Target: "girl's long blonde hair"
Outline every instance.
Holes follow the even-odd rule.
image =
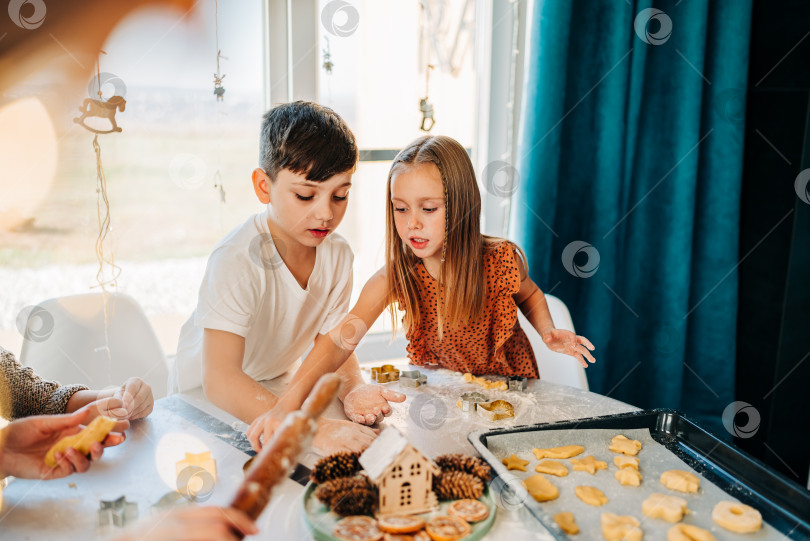
[[[465,149],[454,139],[444,136],[423,136],[412,142],[396,156],[389,172],[386,194],[387,207],[386,218],[386,250],[388,293],[387,304],[391,309],[391,317],[394,330],[397,326],[396,306],[405,311],[403,322],[406,329],[413,329],[420,321],[416,268],[419,260],[398,236],[395,224],[393,204],[391,200],[391,185],[394,174],[402,168],[431,163],[439,170],[444,191],[445,207],[445,232],[441,264],[438,277],[439,294],[437,310],[439,338],[444,329],[473,321],[482,315],[485,302],[485,290],[483,266],[483,251],[485,238],[480,229],[481,198],[472,163]]]

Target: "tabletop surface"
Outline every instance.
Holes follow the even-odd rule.
[[[213,416],[238,432],[244,432],[246,425],[207,402],[200,389],[158,401],[148,419],[133,422],[124,444],[105,450],[104,457],[86,473],[52,481],[14,480],[3,492],[3,507],[0,513],[0,536],[4,539],[53,539],[103,538],[120,531],[114,526],[98,527],[99,502],[125,496],[127,501],[137,503],[139,517],[146,517],[161,510],[155,505],[165,496],[171,497],[178,485],[177,462],[185,458],[185,454],[209,451],[216,462],[217,480],[204,504],[227,505],[244,477],[242,467],[249,456],[205,424],[182,415],[172,406],[179,399]],[[401,430],[410,443],[428,457],[454,452],[475,454],[466,434],[475,430],[565,420],[632,411],[636,408],[607,397],[574,388],[541,381],[530,381],[525,392],[508,391],[504,392],[484,391],[491,399],[503,398],[515,404],[515,419],[489,421],[473,413],[462,412],[456,404],[461,393],[482,390],[477,385],[465,383],[459,374],[445,370],[418,368],[429,377],[427,385],[412,390],[396,382],[385,384],[408,395],[405,403],[393,404],[393,412],[379,427],[394,426]],[[257,522],[261,533],[249,539],[276,539],[309,540],[311,536],[304,523],[301,503],[304,487],[289,478],[274,489],[272,501]],[[526,510],[499,506],[495,522],[485,539],[552,539]],[[286,376],[263,384],[274,393],[283,387],[290,377]],[[325,414],[330,417],[343,419],[342,406],[336,401]],[[309,451],[298,460],[310,468],[319,456]]]

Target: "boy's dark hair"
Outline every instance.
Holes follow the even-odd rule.
[[[351,170],[355,167],[358,159],[358,150],[354,135],[340,116],[331,109],[312,102],[298,101],[275,106],[264,115],[260,135],[260,166],[274,182],[278,172],[282,169],[288,169],[294,173],[305,173],[307,180],[323,181],[336,174]]]

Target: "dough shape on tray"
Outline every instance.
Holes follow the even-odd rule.
[[[666,488],[686,493],[695,493],[698,491],[700,484],[700,479],[695,475],[693,473],[681,470],[670,470],[661,474],[660,481]]]
[[[696,526],[682,523],[680,523],[671,527],[667,533],[667,541],[716,541],[715,537],[707,530]]]
[[[541,474],[535,474],[522,482],[529,493],[536,501],[541,502],[550,501],[556,499],[559,495],[559,489]]]
[[[639,471],[639,460],[637,457],[633,457],[624,455],[619,455],[614,457],[614,464],[619,468],[632,468]]]
[[[617,453],[621,453],[625,455],[636,456],[643,446],[638,440],[631,440],[623,435],[618,435],[611,439],[609,450]]]
[[[568,476],[568,470],[564,464],[556,460],[544,459],[535,467],[535,471],[539,473],[543,473],[560,477]]]
[[[643,537],[643,532],[640,526],[640,522],[634,517],[630,516],[616,515],[612,513],[602,513],[601,518],[601,528],[603,537],[608,541],[641,541]]]
[[[502,459],[502,463],[507,467],[507,470],[527,471],[526,468],[530,461],[522,459],[514,454],[510,455],[512,456]]]
[[[614,476],[621,485],[626,486],[638,487],[641,483],[642,477],[641,473],[637,470],[629,467],[618,469]]]
[[[753,507],[734,501],[720,501],[715,506],[712,512],[712,519],[721,527],[729,531],[737,533],[750,533],[758,531],[762,525],[762,517],[760,512]]]
[[[598,460],[593,456],[591,455],[581,459],[571,458],[572,468],[575,471],[585,471],[593,475],[599,470],[603,469],[607,469],[607,462]]]
[[[591,486],[575,486],[575,494],[580,500],[589,505],[596,506],[600,506],[606,504],[609,500],[602,491],[595,487]]]
[[[575,520],[573,513],[569,512],[561,512],[554,515],[553,519],[557,524],[565,533],[573,535],[579,533],[579,528]]]
[[[686,500],[680,497],[656,493],[652,493],[642,504],[642,511],[647,517],[661,519],[673,523],[680,522],[685,514],[688,512]]]
[[[540,460],[544,458],[559,459],[567,459],[578,455],[584,452],[585,448],[579,445],[567,445],[569,446],[564,446],[549,448],[533,448],[532,451],[536,458],[536,459]]]

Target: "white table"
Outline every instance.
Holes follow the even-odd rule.
[[[122,495],[138,503],[140,517],[149,516],[153,505],[165,494],[175,489],[176,478],[175,463],[187,452],[210,451],[216,460],[218,481],[206,504],[227,505],[243,478],[242,466],[249,457],[186,419],[170,412],[166,400],[156,402],[155,410],[146,420],[134,422],[125,443],[105,451],[104,457],[86,473],[52,481],[14,480],[3,492],[4,505],[0,515],[0,539],[101,539],[116,530],[112,528],[101,529],[96,525],[99,500],[114,499]],[[408,395],[406,403],[394,404],[394,412],[381,425],[398,427],[411,443],[429,457],[451,452],[474,453],[466,435],[473,430],[587,417],[632,411],[634,407],[597,394],[541,381],[532,381],[525,393],[489,393],[492,398],[506,398],[516,404],[516,418],[506,421],[491,422],[457,409],[456,402],[462,392],[481,389],[477,386],[464,383],[460,375],[448,371],[419,368],[428,374],[428,385],[417,389],[404,388],[398,382],[387,385]],[[250,539],[312,539],[302,518],[301,499],[303,486],[287,478],[273,493],[273,501],[257,522],[261,533]],[[543,527],[525,510],[499,507],[495,522],[486,539],[552,539]],[[182,399],[240,430],[247,426],[206,401],[200,389],[183,395]],[[265,383],[271,391],[284,387],[287,377]],[[299,461],[310,468],[318,457],[307,452]],[[328,417],[342,417],[342,409],[337,402],[327,412]]]

